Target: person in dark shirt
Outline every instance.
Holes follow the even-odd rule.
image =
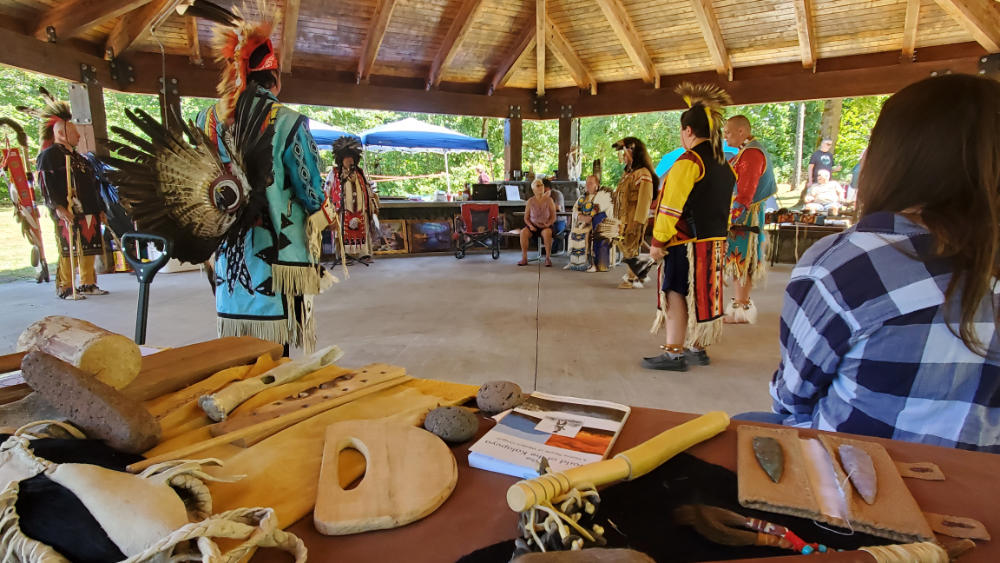
[[[64,103],[50,103],[44,116],[46,120],[42,133],[42,151],[38,157],[37,168],[45,201],[50,210],[60,245],[60,256],[57,268],[56,295],[63,299],[83,299],[87,295],[101,295],[109,293],[97,286],[94,257],[104,253],[101,225],[103,220],[103,208],[99,195],[96,175],[87,158],[77,152],[75,147],[81,137],[71,119],[69,107]],[[80,274],[80,285],[73,292],[74,276],[71,265],[71,253]]]
[[[828,138],[822,140],[820,148],[811,155],[808,167],[809,186],[817,182],[817,172],[822,169],[830,171],[832,178],[832,173],[839,171],[841,167],[836,165],[832,151],[833,145],[833,140]]]

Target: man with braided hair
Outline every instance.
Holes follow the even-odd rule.
[[[657,182],[657,176],[644,144],[640,139],[633,137],[625,137],[612,145],[625,165],[625,173],[614,194],[614,211],[621,230],[621,248],[624,262],[627,266],[628,270],[618,288],[622,289],[641,288],[653,263],[651,260],[641,260],[639,256],[649,216],[649,211]]]
[[[650,254],[653,260],[660,261],[657,317],[652,332],[666,325],[666,341],[662,355],[644,358],[642,364],[649,369],[684,371],[688,370],[688,360],[706,366],[710,361],[704,348],[716,341],[721,333],[723,311],[722,296],[722,277],[732,195],[736,174],[723,153],[721,106],[730,101],[726,92],[714,86],[683,83],[677,90],[690,106],[681,116],[681,141],[686,151],[670,169],[658,201]]]

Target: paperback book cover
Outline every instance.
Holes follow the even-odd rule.
[[[556,472],[598,461],[606,457],[617,439],[630,413],[628,406],[610,402],[552,395],[536,392],[528,396],[522,404],[502,415],[498,423],[470,448],[468,459],[470,466],[527,479],[539,476],[543,457],[551,470]]]

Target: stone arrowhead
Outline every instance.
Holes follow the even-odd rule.
[[[783,473],[784,459],[783,451],[779,442],[773,438],[758,436],[753,439],[753,449],[758,462],[774,483],[778,483]]]
[[[861,448],[851,445],[843,444],[838,447],[841,462],[855,488],[867,504],[873,504],[877,493],[877,477],[872,459],[868,453]]]

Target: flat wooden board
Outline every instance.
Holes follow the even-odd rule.
[[[210,427],[213,437],[232,432],[268,420],[292,413],[319,403],[340,398],[365,388],[406,376],[405,368],[379,363],[370,365],[358,370],[343,370],[329,380],[304,389],[293,382],[288,384],[291,393],[282,394],[281,398],[253,409],[240,415],[230,417]]]
[[[261,355],[267,353],[276,359],[281,357],[283,349],[282,345],[252,337],[226,337],[181,347],[168,349],[143,358],[142,369],[136,379],[122,390],[125,395],[140,401],[145,401],[181,389],[228,367],[252,363]]]
[[[282,431],[248,448],[240,448],[228,444],[202,452],[199,457],[215,457],[223,460],[225,466],[209,473],[220,475],[247,475],[236,483],[208,483],[216,512],[248,506],[267,506],[275,509],[281,527],[285,527],[308,514],[313,508],[317,495],[326,428],[336,422],[351,420],[372,420],[390,417],[395,421],[419,426],[427,412],[439,406],[460,404],[475,396],[478,386],[429,380],[415,379],[329,410]]]
[[[327,428],[314,514],[314,525],[319,532],[328,535],[344,535],[403,526],[426,516],[438,508],[449,497],[457,483],[457,464],[450,450],[442,440],[423,429],[385,419],[373,421],[346,421],[333,424]],[[341,452],[348,448],[361,452],[366,458],[365,474],[355,488],[343,489],[338,471]]]
[[[873,442],[853,439],[831,434],[821,434],[819,438],[835,461],[834,468],[839,482],[844,483],[852,523],[855,529],[870,534],[903,542],[934,541],[934,534],[923,513],[901,477],[895,464],[883,446]],[[842,467],[838,447],[843,444],[855,446],[865,451],[872,459],[877,477],[877,489],[874,503],[870,505],[865,502],[850,482]]]

